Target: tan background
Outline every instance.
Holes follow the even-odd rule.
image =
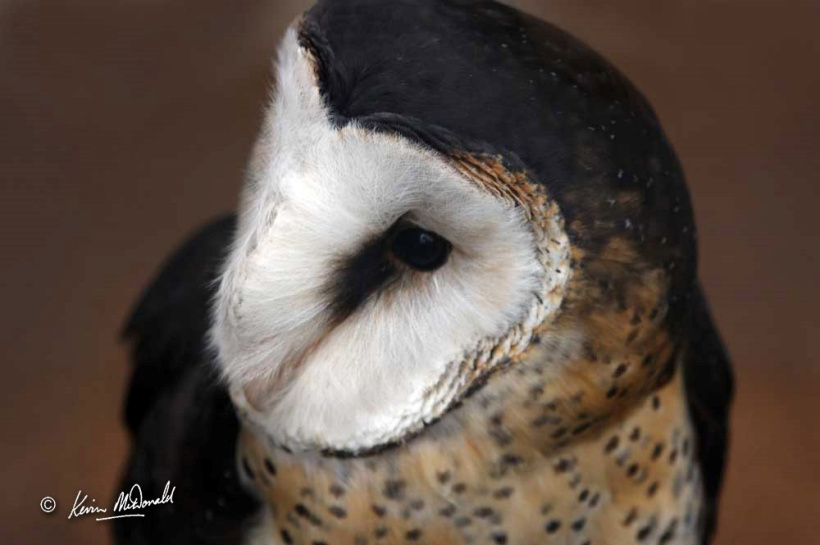
[[[89,0],[69,2],[21,1],[0,3],[0,283],[3,383],[0,401],[0,543],[96,544],[108,541],[107,523],[64,519],[79,488],[106,505],[110,501],[127,442],[118,420],[127,367],[117,333],[130,306],[163,259],[188,231],[218,212],[231,209],[263,101],[268,59],[286,23],[304,7],[304,3],[254,0]],[[820,516],[820,440],[817,396],[820,392],[818,259],[820,148],[820,6],[809,0],[555,0],[520,3],[587,40],[630,75],[654,103],[687,169],[701,231],[701,274],[734,360],[740,389],[733,420],[735,432],[719,542],[725,544],[818,543],[817,521]],[[44,516],[37,504],[47,494],[59,502],[57,513]]]

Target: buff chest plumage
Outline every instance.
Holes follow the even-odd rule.
[[[169,515],[163,526],[117,529],[125,542],[162,542],[179,523],[214,543],[512,543],[707,543],[712,535],[724,457],[732,376],[697,280],[694,222],[680,166],[648,104],[619,73],[591,50],[552,26],[494,2],[355,0],[319,3],[287,31],[276,64],[276,82],[235,221],[223,220],[189,243],[148,293],[130,323],[138,363],[127,412],[136,440],[130,478],[141,475],[163,450],[146,437],[167,436],[190,464],[165,463],[163,469],[193,483],[190,515]],[[184,423],[169,429],[169,403]],[[162,295],[173,292],[180,302],[162,307]]]

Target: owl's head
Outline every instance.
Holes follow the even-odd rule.
[[[350,21],[330,3],[322,3],[286,33],[278,58],[275,90],[253,157],[240,205],[238,232],[225,265],[214,310],[213,340],[224,376],[242,416],[277,445],[291,449],[357,454],[407,440],[440,418],[501,371],[529,355],[533,339],[547,334],[566,306],[572,283],[578,253],[563,208],[571,206],[576,230],[598,241],[594,222],[612,220],[606,209],[592,221],[578,203],[561,202],[574,181],[591,174],[576,172],[578,158],[592,171],[601,167],[587,134],[573,135],[564,121],[578,119],[564,86],[554,86],[555,70],[527,104],[528,75],[543,73],[542,67],[523,65],[498,29],[479,37],[450,32],[466,14],[418,15],[423,29],[392,37],[378,28],[379,13]],[[584,335],[564,330],[580,351]],[[601,206],[602,195],[573,196]],[[498,50],[481,57],[488,40]]]

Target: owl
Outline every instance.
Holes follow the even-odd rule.
[[[321,0],[285,32],[275,64],[275,84],[250,164],[236,215],[216,220],[182,246],[144,295],[126,328],[135,363],[125,409],[133,447],[122,486],[139,483],[146,497],[154,497],[170,482],[177,491],[173,502],[141,517],[116,521],[117,542],[135,544],[497,544],[706,544],[713,536],[726,447],[732,380],[729,364],[697,279],[695,225],[681,167],[650,106],[624,76],[585,45],[553,26],[497,2],[456,0]]]

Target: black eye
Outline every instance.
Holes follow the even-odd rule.
[[[431,271],[440,267],[446,262],[452,247],[449,241],[433,232],[416,227],[409,227],[397,233],[393,239],[391,249],[395,257],[415,269],[422,271]]]

